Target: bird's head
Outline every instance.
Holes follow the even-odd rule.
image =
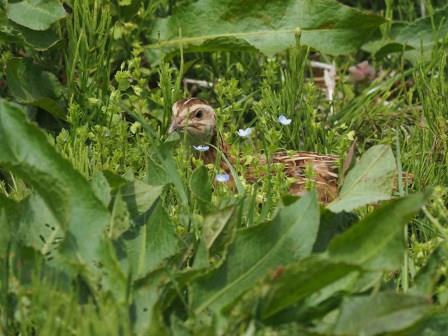
[[[215,126],[216,128],[216,115],[214,110],[206,101],[196,98],[192,98],[188,99],[184,99],[176,102],[172,108],[172,121],[168,132],[171,133],[176,131],[182,133],[186,132],[187,137],[192,144],[195,145],[210,143],[213,137],[216,133]]]

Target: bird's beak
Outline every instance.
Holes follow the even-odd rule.
[[[168,130],[168,134],[170,134],[176,131],[181,127],[179,127],[180,123],[180,119],[179,121],[176,117],[176,119],[173,119]]]
[[[174,132],[175,130],[176,132],[177,126],[175,121],[173,121],[170,126],[168,130],[168,134],[170,134]]]
[[[173,118],[172,122],[168,130],[168,134],[170,134],[177,131],[182,130],[184,127],[184,119],[181,117],[176,117],[178,118]]]

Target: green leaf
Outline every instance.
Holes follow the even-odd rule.
[[[102,200],[104,205],[108,206],[113,197],[120,193],[123,200],[126,203],[128,211],[132,220],[138,221],[141,216],[145,215],[151,208],[159,198],[163,189],[163,185],[151,185],[139,180],[130,181],[109,171],[104,171],[94,175],[91,184],[94,191],[98,198]]]
[[[111,220],[110,224],[107,228],[107,235],[110,240],[115,240],[121,236],[125,232],[130,228],[130,215],[126,204],[123,199],[121,192],[118,192],[115,197],[112,209]]]
[[[202,212],[205,213],[210,210],[211,205],[212,193],[212,188],[210,182],[209,176],[208,175],[208,171],[205,166],[200,166],[194,170],[193,175],[192,173],[190,184],[191,188],[191,192],[198,202],[198,204]]]
[[[362,48],[368,51],[375,54],[376,58],[380,58],[394,52],[404,52],[404,57],[414,62],[422,57],[427,60],[430,59],[433,47],[447,36],[448,32],[448,6],[445,7],[435,11],[433,15],[422,18],[410,23],[404,22],[394,22],[391,28],[390,38],[385,40],[376,40],[368,43]]]
[[[374,203],[391,198],[396,171],[396,164],[394,156],[390,147],[386,145],[376,145],[366,151],[354,168],[348,173],[338,197],[326,207],[334,212],[350,211],[365,205]]]
[[[37,50],[42,51],[46,50],[50,48],[56,44],[60,39],[54,27],[44,31],[38,31],[32,30],[20,25],[14,23],[14,22],[7,20],[6,15],[0,11],[0,38],[4,39],[12,44],[16,44],[21,45],[25,44]]]
[[[223,231],[226,225],[228,224],[231,217],[234,212],[234,208],[235,207],[231,206],[210,214],[205,218],[202,230],[202,235],[206,248],[210,249],[219,236]]]
[[[163,186],[156,186],[150,185],[138,180],[134,180],[136,181],[129,182],[121,187],[121,191],[122,197],[124,201],[127,205],[128,210],[130,214],[133,219],[144,214],[149,211],[159,198],[162,192]]]
[[[91,187],[97,198],[102,202],[105,207],[108,207],[112,199],[112,187],[110,186],[108,181],[103,172],[98,172],[93,174],[93,176],[90,182]]]
[[[23,37],[24,42],[35,49],[39,51],[43,51],[47,50],[55,45],[60,41],[59,35],[56,33],[55,29],[50,29],[43,31],[38,31],[32,30],[22,26],[16,25],[15,27]]]
[[[59,0],[25,0],[14,3],[9,3],[7,7],[7,15],[10,20],[18,24],[33,30],[48,30],[52,24],[64,18],[66,15],[64,8]]]
[[[192,284],[192,306],[196,313],[208,309],[217,311],[229,304],[254,285],[255,282],[262,279],[268,271],[280,266],[305,257],[310,254],[317,234],[319,223],[319,210],[316,195],[313,191],[296,202],[279,210],[274,220],[260,225],[239,231],[234,241],[230,246],[225,260],[219,268]]]
[[[384,292],[371,296],[364,296],[347,298],[342,304],[340,314],[335,326],[334,331],[334,335],[363,335],[368,336],[382,334],[388,332],[398,331],[413,325],[421,319],[430,311],[431,307],[426,298],[390,292]]]
[[[51,210],[47,205],[43,198],[38,195],[32,195],[25,200],[21,202],[20,217],[20,224],[18,227],[20,239],[23,245],[33,248],[41,253],[49,264],[58,263],[60,260],[59,248],[66,236],[64,230]]]
[[[2,262],[1,259],[5,254],[7,250],[8,245],[13,236],[13,231],[14,223],[18,222],[17,218],[19,214],[19,205],[12,200],[1,194],[0,195],[0,262]]]
[[[173,144],[169,143],[165,143],[157,147],[153,148],[149,158],[147,179],[147,183],[151,185],[160,185],[173,184],[183,205],[188,206],[188,197],[182,180],[177,170],[176,163],[172,155],[172,148]]]
[[[428,196],[422,193],[418,193],[404,198],[392,201],[379,208],[354,225],[344,233],[334,238],[330,244],[328,251],[328,257],[335,261],[344,262],[351,264],[358,265],[366,269],[373,270],[398,270],[401,264],[405,247],[403,237],[403,227],[421,208],[425,203]]]
[[[114,295],[114,303],[117,305],[128,303],[129,274],[124,271],[118,259],[114,244],[111,240],[104,240],[101,245],[98,253],[100,261],[99,267],[101,271],[101,277],[94,282],[92,280],[89,285],[93,286],[99,284],[99,287],[108,291]]]
[[[161,308],[161,304],[165,298],[166,287],[169,282],[169,278],[165,271],[158,271],[148,275],[134,286],[134,301],[136,321],[135,322],[135,331],[137,335],[165,335],[165,330]]]
[[[15,105],[0,99],[0,165],[14,173],[37,191],[66,235],[63,245],[64,253],[81,263],[91,267],[93,263],[98,262],[98,253],[105,227],[110,221],[108,211],[95,195],[85,178],[71,166],[69,162],[60,156],[49,143],[45,134],[38,128],[27,120],[23,111]]]
[[[51,73],[43,70],[38,66],[34,64],[28,59],[24,59],[12,58],[7,64],[6,75],[8,88],[16,100],[20,103],[29,104],[43,109],[47,111],[57,118],[64,119],[66,114],[59,101],[61,94],[62,87],[55,76]]]
[[[136,279],[141,278],[154,271],[164,266],[167,259],[173,256],[177,253],[178,245],[178,240],[175,232],[175,228],[168,215],[159,201],[150,215],[145,225],[140,226],[137,233],[136,231],[131,239],[124,241],[128,257],[127,261]]]
[[[160,48],[198,45],[205,42],[209,51],[214,50],[216,41],[219,50],[226,44],[230,50],[238,50],[242,43],[233,44],[236,38],[254,47],[269,56],[286,49],[296,44],[296,33],[301,32],[301,42],[324,53],[335,54],[343,54],[357,50],[384,21],[382,17],[366,13],[343,5],[334,0],[256,0],[246,1],[243,6],[239,0],[200,0],[176,8],[172,16],[158,20],[153,30],[153,38],[159,42],[149,47]]]
[[[321,216],[319,230],[317,238],[313,248],[313,252],[321,252],[325,251],[329,243],[336,235],[340,234],[345,231],[353,224],[359,219],[355,214],[346,212],[334,213],[327,209],[323,208],[321,212]]]
[[[442,312],[435,312],[429,315],[411,327],[396,333],[394,333],[394,336],[434,336],[445,335],[448,328],[448,313],[442,308]]]
[[[270,287],[265,299],[263,299],[261,305],[262,317],[267,318],[295,303],[317,292],[328,285],[344,277],[358,268],[354,266],[341,263],[335,263],[329,260],[325,260],[318,257],[310,257],[299,261],[283,269],[279,269],[279,276],[273,276],[270,282],[266,283]]]

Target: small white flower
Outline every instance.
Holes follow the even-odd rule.
[[[244,129],[239,129],[238,132],[237,132],[240,137],[249,137],[250,133],[251,135],[252,130],[251,128],[248,128]]]
[[[200,145],[196,146],[193,145],[193,148],[196,150],[200,152],[204,152],[209,150],[209,146],[204,145]]]
[[[215,178],[217,182],[223,183],[228,182],[230,177],[229,174],[225,173],[219,173],[221,174],[217,174]]]
[[[291,124],[292,120],[287,118],[286,116],[282,115],[280,115],[278,119],[278,122],[283,125],[287,126],[287,125]]]

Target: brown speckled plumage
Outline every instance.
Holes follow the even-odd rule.
[[[312,179],[315,185],[321,201],[326,203],[332,201],[337,195],[338,189],[337,185],[338,181],[338,157],[333,155],[322,155],[311,152],[277,152],[272,155],[271,160],[272,163],[283,164],[286,176],[293,178],[294,182],[290,185],[290,193],[294,195],[300,195],[306,190],[307,182],[307,175],[312,175]],[[207,140],[201,144],[208,143],[212,145],[208,151],[196,154],[207,164],[215,164],[217,157],[217,153],[213,146],[217,147],[228,159],[233,165],[235,160],[229,156],[228,145],[217,135],[216,128],[216,115],[212,107],[205,100],[194,98],[177,101],[173,106],[173,121],[170,128],[171,131],[178,130],[186,130],[191,133],[192,137],[198,136],[198,132],[207,132],[207,137],[202,137],[201,141]],[[250,167],[245,177],[249,182],[254,182],[263,176],[257,175],[256,170]],[[266,159],[264,155],[260,155],[258,164],[266,166]],[[220,159],[221,169],[230,172],[224,160]],[[201,114],[204,118],[194,118],[200,109],[205,110]],[[311,170],[312,174],[308,174]]]

